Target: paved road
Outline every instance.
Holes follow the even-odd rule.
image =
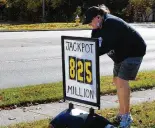
[[[37,84],[53,82],[58,81],[62,81],[61,58],[61,35],[90,37],[90,30],[80,30],[78,31],[51,31],[29,32],[1,32],[0,35],[0,88],[8,88],[18,86],[30,85]],[[139,70],[148,70],[155,69],[155,38],[154,34],[155,32],[155,28],[147,28],[139,26],[134,26],[142,35],[146,41],[147,45],[148,45],[147,50],[147,54],[144,59],[144,62]],[[100,75],[108,75],[112,74],[112,68],[113,62],[105,55],[100,58]]]

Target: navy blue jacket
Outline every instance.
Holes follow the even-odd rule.
[[[110,14],[105,14],[103,18],[103,22],[102,27],[101,29],[96,29],[92,30],[92,38],[97,38],[101,37],[103,41],[101,46],[99,49],[99,54],[102,55],[106,53],[111,57],[114,62],[119,63],[125,59],[129,57],[142,57],[145,55],[146,51],[146,46],[145,42],[139,33],[127,23],[125,21],[118,17],[114,16]]]

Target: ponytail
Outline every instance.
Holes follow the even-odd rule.
[[[102,12],[104,14],[110,14],[110,11],[108,7],[107,7],[103,4],[101,5],[98,6],[98,7],[101,13]]]

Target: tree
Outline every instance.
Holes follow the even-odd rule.
[[[27,14],[28,20],[32,21],[33,22],[40,21],[42,18],[42,0],[27,0],[27,6],[26,4],[27,8]],[[45,0],[45,4],[46,2],[46,0]]]
[[[126,15],[133,15],[134,22],[135,21],[141,21],[145,20],[143,21],[148,21],[150,15],[153,13],[152,8],[153,4],[155,4],[155,0],[129,0],[129,3],[125,11],[126,11]]]
[[[3,21],[4,10],[6,6],[6,0],[0,0],[0,19],[2,19]]]
[[[37,21],[38,19],[38,22],[41,15],[42,15],[41,10],[42,5],[41,0],[7,0],[8,14],[9,20],[22,21]]]
[[[5,5],[6,5],[7,1],[5,0],[0,0],[0,8]]]
[[[63,4],[65,0],[64,1],[62,0],[52,0],[52,2],[51,7],[55,9],[55,8],[59,7]]]
[[[82,19],[84,13],[88,8],[89,7],[95,5],[95,6],[99,5],[104,4],[109,7],[110,10],[112,14],[119,16],[123,18],[124,18],[127,11],[130,17],[132,16],[131,13],[133,8],[134,2],[130,2],[130,8],[126,8],[127,5],[129,0],[85,0],[0,0],[0,5],[4,5],[5,4],[1,4],[4,3],[7,1],[4,15],[8,17],[8,20],[15,21],[25,21],[40,22],[43,15],[44,13],[45,19],[46,21],[55,22],[71,22],[75,20],[75,16],[78,14]],[[146,17],[149,17],[150,12],[151,14],[151,8],[152,7],[148,6],[146,7],[150,7],[146,9]],[[45,2],[45,9],[43,12],[42,6],[43,1]],[[152,0],[145,0],[146,2]],[[138,1],[136,0],[130,0],[131,1]],[[1,3],[1,1],[5,1],[3,2]],[[143,0],[138,0],[141,1]]]
[[[7,5],[8,15],[8,19],[11,20],[15,21],[24,19],[25,16],[26,18],[26,12],[27,8],[26,4],[27,6],[27,0],[7,0]]]

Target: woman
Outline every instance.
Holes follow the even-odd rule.
[[[108,56],[114,61],[113,76],[113,81],[116,86],[117,90],[117,93],[119,101],[119,112],[117,116],[116,115],[116,120],[120,127],[122,128],[126,128],[130,127],[130,126],[133,121],[130,111],[130,92],[129,81],[131,80],[135,80],[137,74],[141,64],[144,54],[145,56],[146,50],[146,45],[140,34],[127,23],[123,20],[120,18],[113,15],[111,15],[109,9],[104,5],[102,5],[98,7],[96,6],[89,7],[85,14],[85,19],[83,23],[84,24],[88,24],[93,28],[92,31],[92,38],[98,38],[100,43],[99,54],[102,55],[107,53]]]

